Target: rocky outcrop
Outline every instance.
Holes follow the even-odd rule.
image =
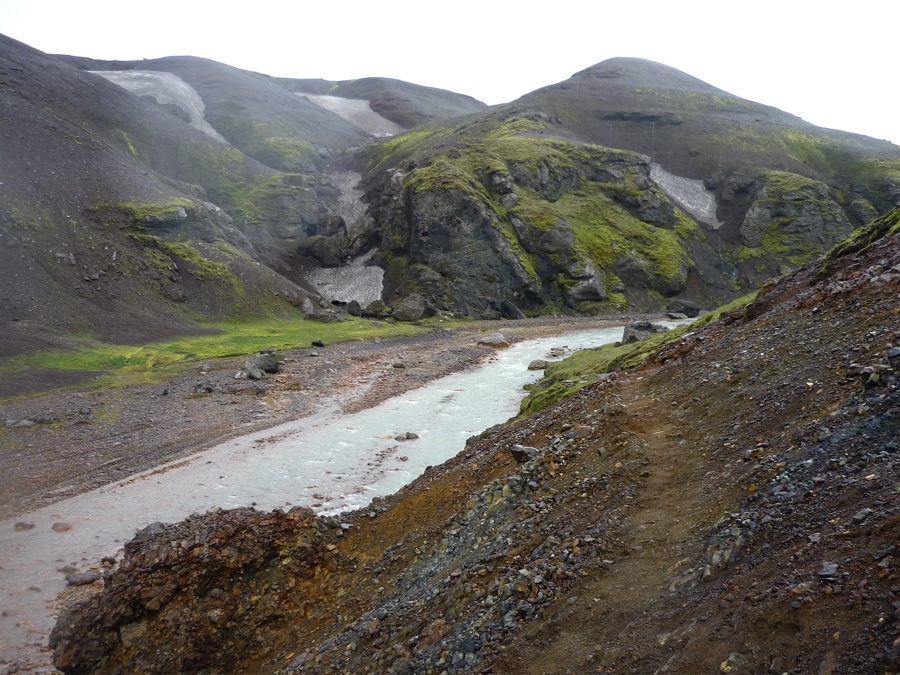
[[[302,589],[321,589],[332,585],[318,575],[335,571],[344,564],[329,543],[341,529],[337,523],[317,520],[310,510],[298,508],[268,513],[245,508],[228,511],[214,510],[171,526],[155,523],[142,530],[125,546],[125,557],[117,571],[106,579],[104,592],[63,611],[49,642],[56,649],[55,666],[67,673],[112,671],[121,663],[145,673],[196,672],[200,670],[234,669],[236,661],[227,644],[243,652],[239,660],[250,660],[280,624],[302,621],[307,615]]]
[[[626,324],[623,333],[622,344],[628,344],[643,340],[654,334],[670,330],[665,326],[647,321],[639,321],[632,323]]]
[[[763,178],[763,185],[746,214],[740,227],[741,243],[749,248],[763,248],[766,236],[792,238],[797,244],[814,247],[818,252],[829,248],[845,237],[853,228],[839,204],[833,190],[823,183],[806,179],[800,176],[772,171]],[[857,210],[864,210],[861,204]]]
[[[386,269],[385,295],[388,300],[414,291],[461,314],[490,313],[506,301],[529,313],[556,310],[588,313],[613,307],[609,289],[644,305],[650,297],[668,296],[683,289],[692,263],[683,245],[683,237],[697,227],[667,199],[651,179],[648,157],[608,149],[517,136],[513,142],[461,139],[447,152],[408,162],[404,169],[371,170],[366,183],[370,212],[369,231],[379,233],[380,262]],[[503,123],[522,123],[521,118],[511,117]]]
[[[668,312],[684,314],[685,317],[692,318],[698,317],[701,310],[700,305],[691,301],[687,300],[676,299],[669,302],[666,307]]]

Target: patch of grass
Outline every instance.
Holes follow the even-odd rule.
[[[260,139],[261,150],[259,154],[261,161],[270,166],[279,167],[287,163],[307,163],[312,164],[318,157],[318,151],[312,143],[297,136],[270,136]]]
[[[174,216],[180,207],[187,212],[193,212],[199,204],[193,200],[185,198],[173,198],[164,202],[154,203],[130,202],[118,202],[118,209],[132,217],[133,220],[140,221],[150,217],[161,217]],[[99,210],[106,205],[101,202],[90,210]]]
[[[699,318],[691,324],[679,326],[667,332],[655,334],[641,341],[625,345],[610,344],[591,349],[581,350],[563,360],[550,364],[541,380],[531,387],[530,394],[521,402],[520,417],[531,415],[573,394],[595,381],[598,375],[619,370],[628,370],[640,367],[647,359],[665,346],[674,342],[684,335],[717,320],[724,313],[737,310],[753,300],[757,296],[754,292],[716,309]]]
[[[108,376],[101,381],[91,380],[106,386],[131,383],[137,380],[152,380],[168,368],[192,361],[248,355],[267,348],[287,349],[308,347],[313,340],[321,340],[328,344],[359,339],[386,338],[412,335],[433,330],[429,327],[356,319],[339,323],[323,323],[296,318],[266,318],[239,322],[235,321],[209,324],[205,327],[219,330],[217,334],[181,337],[139,346],[111,344],[85,338],[70,338],[68,349],[46,351],[6,360],[0,367],[0,373],[18,372],[26,369],[61,370],[84,370],[105,372]]]

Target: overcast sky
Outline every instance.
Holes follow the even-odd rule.
[[[896,0],[858,0],[828,5],[820,0],[756,0],[749,2],[691,0],[591,1],[552,0],[535,3],[488,0],[409,1],[309,0],[228,3],[199,0],[159,0],[138,3],[125,0],[0,0],[0,32],[46,52],[125,60],[190,54],[277,76],[337,79],[383,76],[468,94],[490,104],[506,102],[616,55],[646,58],[672,66],[736,95],[785,110],[817,125],[864,134],[900,145],[900,92],[897,87],[897,30],[900,23],[900,3]]]

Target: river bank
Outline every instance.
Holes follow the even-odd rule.
[[[156,461],[150,470],[121,481],[104,480],[105,488],[88,491],[89,482],[70,480],[65,489],[53,490],[47,504],[5,521],[1,579],[8,620],[17,618],[13,643],[0,648],[0,661],[11,659],[21,667],[47,668],[44,642],[59,607],[55,598],[63,566],[84,570],[128,541],[135,532],[155,521],[174,522],[215,507],[256,506],[264,510],[298,504],[329,513],[365,506],[373,495],[386,497],[432,464],[439,464],[463,446],[466,431],[474,434],[515,414],[525,363],[544,354],[548,343],[558,348],[572,331],[573,349],[605,333],[614,341],[620,322],[542,320],[500,327],[511,342],[530,341],[499,354],[476,342],[489,333],[476,327],[388,340],[359,342],[288,352],[281,373],[263,381],[234,380],[241,359],[199,364],[197,370],[156,385],[153,391],[118,391],[119,405],[113,415],[96,400],[104,394],[96,390],[69,392],[73,402],[91,401],[87,420],[57,426],[54,461],[65,462],[72,449],[65,446],[65,432],[91,434],[94,449],[119,449],[136,433],[122,421],[154,420],[159,432],[146,431],[146,452],[138,453],[144,462]],[[185,422],[207,432],[193,435],[194,444],[207,442],[201,454],[166,456],[165,450],[177,444],[178,424]],[[394,454],[393,434],[402,428],[425,434],[411,452]],[[135,462],[105,462],[94,471],[95,480],[135,466]],[[487,373],[484,384],[471,386],[453,378],[471,379],[476,365]],[[221,434],[224,407],[243,421]],[[461,370],[435,393],[423,385]],[[255,399],[254,408],[241,407],[241,397]],[[192,404],[191,416],[185,419],[181,401]],[[98,462],[96,451],[86,457]]]
[[[511,322],[478,322],[459,329],[432,332],[412,337],[343,343],[317,348],[285,350],[282,371],[259,381],[233,379],[245,357],[202,362],[172,373],[161,382],[106,389],[88,384],[4,403],[3,418],[8,422],[0,437],[4,471],[0,479],[0,518],[9,518],[110,483],[202,450],[222,441],[316,413],[322,401],[339,395],[343,412],[357,412],[445,375],[474,367],[493,352],[475,342],[488,331],[502,331],[511,343],[565,332],[606,327],[622,321],[570,318],[542,318]],[[21,420],[37,420],[37,424],[15,426]]]

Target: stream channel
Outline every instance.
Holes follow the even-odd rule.
[[[202,452],[0,523],[0,662],[48,662],[49,654],[42,651],[58,611],[56,595],[67,585],[59,568],[69,565],[83,572],[106,556],[118,557],[121,548],[138,531],[153,522],[175,522],[218,506],[225,509],[251,505],[263,510],[307,506],[322,514],[334,514],[363,507],[375,497],[392,494],[424,472],[427,466],[440,464],[463,450],[467,438],[514,416],[525,393],[523,386],[540,378],[542,372],[526,370],[532,360],[546,357],[552,348],[567,347],[566,352],[621,340],[622,327],[572,333],[518,343],[510,348],[496,351],[494,357],[477,368],[445,377],[353,415],[341,415],[338,399],[324,400],[316,414],[227,441]],[[394,437],[412,431],[418,438],[398,442]],[[16,522],[35,524],[30,530],[16,530]]]

